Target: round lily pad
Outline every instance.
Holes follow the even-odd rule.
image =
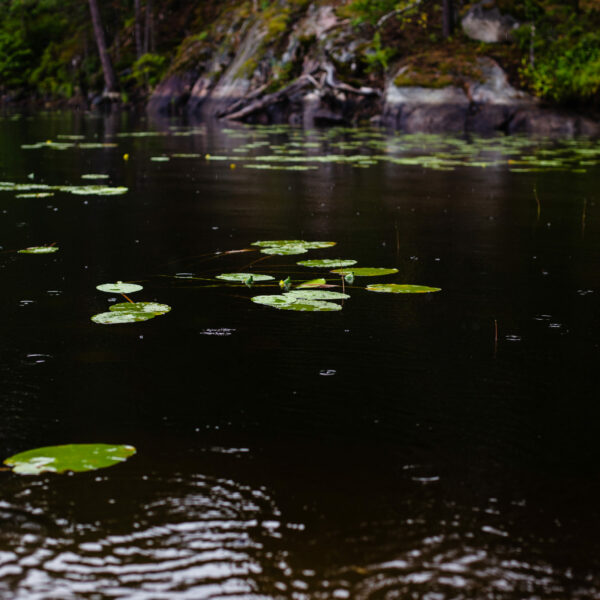
[[[280,308],[288,305],[294,303],[294,298],[281,295],[261,295],[250,298],[253,302],[276,308]]]
[[[105,179],[109,178],[109,174],[103,174],[97,173],[99,174],[93,173],[88,173],[90,174],[85,174],[81,175],[82,180],[83,179],[93,179],[91,180],[98,179]]]
[[[441,291],[441,288],[416,285],[396,284],[372,284],[365,287],[369,291],[387,293],[428,293]]]
[[[245,283],[243,282],[247,281],[251,276],[254,282],[269,281],[275,278],[269,275],[264,275],[249,273],[224,273],[215,277],[218,279],[229,281]]]
[[[286,306],[279,307],[279,309],[306,312],[310,312],[317,311],[321,312],[334,311],[338,311],[342,310],[342,306],[329,301],[313,300],[298,300]]]
[[[399,269],[393,268],[354,268],[350,269],[335,269],[330,272],[335,273],[342,275],[346,275],[352,273],[355,277],[368,276],[380,276],[397,273]]]
[[[54,196],[54,192],[40,192],[36,193],[32,192],[29,192],[25,193],[20,193],[15,195],[16,198],[45,198]]]
[[[286,296],[292,297],[298,300],[338,300],[351,298],[348,294],[333,291],[321,290],[309,290],[297,289],[285,293]]]
[[[66,445],[50,446],[29,450],[15,455],[4,460],[4,464],[12,468],[15,473],[36,475],[45,472],[57,473],[90,471],[111,466],[124,461],[137,452],[134,446],[128,445],[96,444],[70,444]]]
[[[123,186],[114,187],[99,185],[87,185],[83,186],[61,186],[56,189],[73,194],[80,195],[90,195],[109,196],[125,194],[128,190],[128,188]]]
[[[143,289],[144,287],[136,284],[126,283],[119,281],[115,283],[109,283],[103,284],[96,286],[96,289],[109,293],[114,293],[129,294]]]
[[[317,260],[311,260],[301,261],[297,262],[298,265],[310,267],[324,268],[347,267],[354,265],[358,261],[349,259],[344,260],[342,259],[319,259]]]
[[[150,313],[156,315],[161,315],[171,311],[171,307],[169,305],[152,302],[139,302],[135,303],[127,302],[112,304],[109,308],[110,311],[119,312],[137,312]]]
[[[285,295],[265,295],[252,297],[252,301],[261,304],[282,310],[305,311],[338,311],[343,308],[339,305],[331,302],[316,300],[304,300]]]
[[[319,278],[317,279],[309,280],[304,282],[300,284],[298,284],[297,288],[301,289],[312,288],[316,288],[327,285],[327,281],[323,278]]]
[[[99,313],[91,317],[92,321],[99,324],[123,324],[146,321],[155,317],[156,313],[139,310],[131,310],[127,311],[123,310],[114,311]]]
[[[261,253],[272,255],[295,255],[300,254],[307,253],[308,249],[304,246],[300,245],[283,245],[279,246],[262,248]]]
[[[291,246],[302,246],[308,250],[313,249],[317,249],[329,247],[336,245],[336,242],[326,241],[316,241],[294,240],[268,240],[266,241],[261,241],[253,242],[252,245],[264,248],[270,247]]]
[[[48,254],[56,252],[60,249],[56,246],[37,246],[33,247],[29,247],[24,249],[19,250],[18,253],[33,254]]]

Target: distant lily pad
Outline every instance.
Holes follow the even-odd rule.
[[[155,315],[161,315],[171,311],[171,307],[169,305],[153,302],[138,302],[134,303],[128,302],[124,302],[120,303],[114,304],[109,307],[109,311],[122,312],[136,312],[151,313]]]
[[[331,272],[336,273],[342,275],[346,275],[352,272],[356,277],[367,276],[380,276],[397,273],[399,269],[393,268],[354,268],[350,269],[336,269]]]
[[[34,475],[46,472],[57,473],[90,471],[112,466],[126,460],[137,452],[134,446],[128,445],[98,444],[71,444],[67,445],[51,446],[29,450],[10,457],[4,460],[4,464],[12,468],[15,473]]]
[[[297,289],[285,293],[285,295],[296,299],[297,300],[341,300],[350,298],[350,295],[340,292],[321,290],[307,290]]]
[[[120,195],[124,194],[128,191],[128,187],[115,187],[99,185],[87,185],[83,186],[61,186],[57,189],[76,195],[92,195],[107,196]]]
[[[261,253],[272,255],[295,255],[300,254],[307,253],[308,249],[304,246],[300,245],[280,245],[280,246],[261,248]]]
[[[369,291],[387,293],[407,293],[411,294],[418,293],[429,293],[441,291],[441,288],[432,287],[416,285],[396,284],[372,284],[365,287]]]
[[[60,249],[56,246],[38,246],[34,247],[30,247],[23,249],[19,250],[18,253],[31,254],[48,254],[56,252]]]
[[[309,267],[324,268],[347,267],[354,265],[358,261],[349,259],[344,260],[340,259],[319,259],[317,260],[312,260],[300,261],[296,263],[299,265]]]
[[[269,281],[275,278],[269,275],[265,275],[249,273],[224,273],[215,277],[219,279],[227,281],[245,283],[251,276],[254,282]]]
[[[297,299],[292,296],[280,295],[265,295],[252,297],[252,301],[261,304],[282,310],[303,311],[338,311],[343,308],[339,305],[331,302],[316,300],[303,300]]]
[[[24,193],[16,194],[15,198],[44,198],[54,196],[54,192],[42,192],[36,193],[30,192],[32,193]]]
[[[167,162],[171,159],[167,156],[154,156],[150,158],[151,161],[158,162]]]
[[[85,174],[81,175],[82,180],[83,179],[93,179],[91,180],[100,179],[105,179],[109,178],[109,174]]]
[[[103,284],[96,286],[96,289],[109,293],[116,293],[127,294],[142,290],[144,287],[137,284],[126,283],[119,281],[115,283],[109,283]]]
[[[92,321],[98,324],[106,324],[110,325],[115,324],[124,324],[138,322],[142,322],[153,318],[157,315],[151,312],[147,312],[140,310],[131,310],[127,311],[123,310],[114,311],[99,313],[91,317]]]
[[[253,242],[252,245],[264,248],[270,247],[293,246],[302,246],[308,250],[313,249],[318,249],[330,247],[336,245],[336,242],[326,241],[315,241],[293,240],[267,240],[265,241],[261,241]]]

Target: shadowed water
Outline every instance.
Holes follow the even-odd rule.
[[[126,195],[80,196],[57,188],[51,197],[18,197],[15,189],[0,189],[0,306],[1,458],[50,444],[103,442],[135,445],[138,454],[120,465],[88,474],[26,476],[0,472],[0,595],[7,598],[135,598],[446,599],[595,598],[600,597],[598,398],[600,239],[598,143],[590,142],[508,139],[460,140],[362,130],[307,131],[142,121],[122,114],[105,117],[65,113],[0,119],[0,181],[61,186],[90,185],[81,174],[109,174],[101,185],[129,187]],[[339,313],[295,313],[253,304],[250,297],[280,288],[206,287],[219,272],[246,271],[307,280],[323,273],[294,264],[309,258],[354,258],[363,267],[397,267],[400,273],[379,279],[356,278]],[[96,290],[97,284],[121,280],[143,284],[135,299],[170,304],[172,312],[147,322],[112,326],[92,324],[90,316],[106,310],[113,297]],[[333,240],[338,246],[297,256],[265,256],[258,253],[217,254],[267,239]],[[412,295],[372,294],[363,288],[374,281],[439,286],[441,293]],[[19,248],[55,243],[60,251],[42,256],[16,254]],[[118,146],[80,148],[64,135],[83,135],[85,143],[114,143]],[[20,147],[48,140],[68,144],[64,149]],[[310,170],[254,168],[306,165]]]

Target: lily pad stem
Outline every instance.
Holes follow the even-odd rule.
[[[127,294],[122,293],[120,294],[129,302],[133,304],[135,303],[126,295]]]

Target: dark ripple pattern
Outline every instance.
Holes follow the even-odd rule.
[[[190,481],[175,479],[168,483],[180,489],[186,484],[189,492],[186,496],[159,499],[142,507],[132,523],[131,530],[123,533],[109,532],[110,528],[102,525],[75,527],[74,536],[54,535],[38,522],[34,511],[23,511],[7,505],[0,511],[12,524],[11,528],[2,527],[0,546],[11,549],[0,553],[0,584],[12,598],[25,599],[66,598],[135,598],[162,599],[185,598],[264,598],[263,588],[272,586],[262,581],[265,569],[274,574],[287,567],[275,553],[266,551],[265,546],[278,538],[281,524],[279,512],[265,492],[228,481],[197,476]]]

